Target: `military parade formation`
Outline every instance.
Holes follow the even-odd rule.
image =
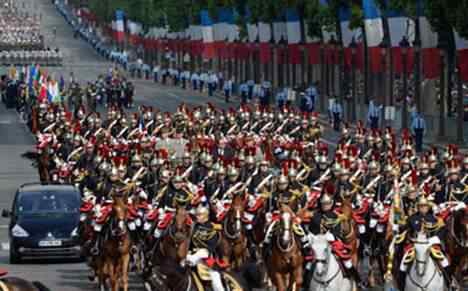
[[[249,290],[255,286],[273,286],[278,290],[354,290],[361,290],[390,282],[399,290],[458,290],[463,284],[467,269],[468,213],[466,206],[468,200],[468,156],[464,156],[455,145],[450,144],[443,148],[432,147],[417,155],[413,136],[405,129],[400,133],[391,128],[369,129],[361,123],[339,125],[340,139],[335,145],[322,138],[327,127],[317,113],[303,113],[285,105],[278,110],[256,104],[223,110],[212,105],[190,107],[182,103],[174,113],[164,112],[149,105],[132,110],[127,102],[120,102],[120,96],[128,96],[121,75],[116,71],[105,80],[109,87],[100,96],[108,101],[105,114],[86,102],[67,105],[42,99],[35,106],[32,123],[37,140],[36,150],[27,156],[34,159],[42,184],[75,184],[82,193],[80,240],[91,271],[90,278],[102,286],[109,284],[128,289],[128,271],[137,271],[148,290]],[[82,101],[91,92],[99,92],[101,80],[84,90],[71,86],[71,94],[79,94]]]
[[[41,31],[40,22],[40,15],[31,15],[24,11],[24,9],[20,8],[18,3],[10,1],[0,1],[0,25],[2,28],[0,31],[0,65],[23,65],[36,63],[53,66],[61,64],[62,56],[61,52],[57,49],[51,49],[46,47],[43,33]]]

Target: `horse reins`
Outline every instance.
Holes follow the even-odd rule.
[[[314,275],[312,278],[313,280],[321,285],[323,285],[325,288],[337,277],[341,270],[342,269],[338,268],[334,275],[329,279],[327,280],[321,280],[315,277]]]
[[[233,234],[229,233],[228,228],[228,219],[226,219],[225,221],[224,219],[223,225],[224,233],[225,233],[227,238],[231,240],[235,240],[239,238],[240,237],[240,233],[235,233]]]
[[[423,291],[426,291],[428,286],[432,282],[435,277],[436,273],[438,272],[437,268],[434,268],[434,271],[432,276],[428,282],[423,286],[418,283],[412,277],[410,272],[408,275],[408,276],[412,283],[417,287]],[[419,262],[421,261],[416,261]]]
[[[280,237],[278,234],[276,237],[277,242],[276,244],[278,248],[281,252],[286,253],[290,252],[294,247],[296,244],[296,240],[293,233],[291,241],[287,247],[285,248],[284,248],[281,246]]]

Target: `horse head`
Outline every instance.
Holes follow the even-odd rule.
[[[425,275],[427,267],[428,262],[430,258],[430,248],[432,247],[432,243],[430,241],[427,237],[425,233],[420,232],[419,234],[418,232],[417,238],[414,242],[415,255],[416,259],[415,263],[416,271],[417,275],[421,277]]]
[[[294,244],[294,239],[295,239],[293,231],[293,214],[290,208],[286,206],[282,207],[280,219],[280,225],[278,235],[278,241],[277,245],[279,249],[283,252],[287,252],[293,248]]]
[[[175,256],[178,261],[184,259],[188,253],[189,243],[190,238],[192,229],[188,213],[185,208],[178,208],[171,224],[168,229],[168,237],[170,238],[171,242],[170,242],[175,249]]]
[[[245,204],[242,195],[235,195],[233,199],[231,207],[227,215],[227,217],[224,223],[224,234],[230,239],[236,239],[240,237],[242,232],[242,218],[244,214]]]
[[[312,249],[314,253],[316,265],[315,269],[315,273],[318,277],[322,277],[327,275],[329,265],[329,261],[331,252],[330,245],[327,239],[327,235],[318,235],[312,237],[311,242]]]
[[[128,208],[125,202],[125,197],[113,195],[114,202],[112,205],[111,220],[110,228],[112,236],[122,238],[127,232],[127,218]]]

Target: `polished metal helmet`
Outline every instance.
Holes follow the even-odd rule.
[[[227,170],[227,175],[230,177],[238,176],[239,174],[239,172],[237,168],[233,167],[229,167],[228,172]]]
[[[322,205],[325,204],[329,204],[333,203],[333,199],[330,195],[324,194],[323,194],[320,200],[320,202]]]

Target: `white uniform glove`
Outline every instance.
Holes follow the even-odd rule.
[[[457,206],[454,207],[454,211],[458,211],[464,209],[466,206],[467,205],[463,202],[459,202]]]
[[[201,249],[196,252],[197,253],[191,254],[189,254],[186,258],[186,260],[189,265],[194,266],[198,264],[202,259],[210,257],[209,256],[208,250],[204,249]]]

